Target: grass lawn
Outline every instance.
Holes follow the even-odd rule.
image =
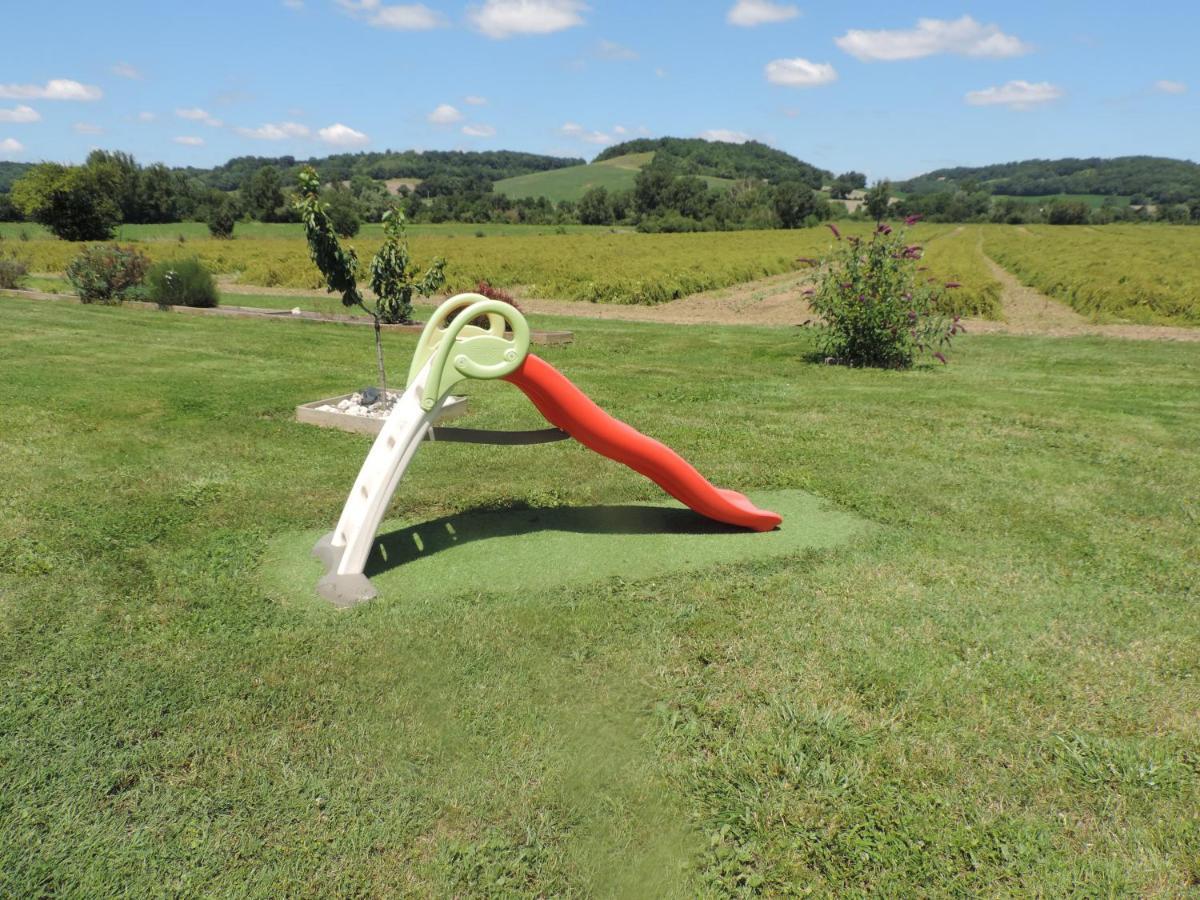
[[[361,386],[373,373],[370,330],[183,316],[0,297],[0,895],[362,896],[851,894],[1184,895],[1200,885],[1200,444],[1200,344],[966,336],[949,366],[895,374],[809,364],[810,336],[797,330],[658,326],[571,320],[577,343],[544,354],[606,408],[678,449],[717,483],[744,491],[800,489],[873,525],[849,545],[644,579],[611,577],[580,587],[393,597],[340,614],[305,596],[281,596],[259,571],[278,534],[330,527],[369,444],[364,438],[293,424],[294,404]],[[651,483],[572,444],[505,449],[445,444],[423,449],[400,490],[395,515],[422,521],[466,510],[658,501]],[[473,427],[538,427],[531,405],[508,384],[470,384]],[[387,335],[392,372],[402,373],[416,338]]]

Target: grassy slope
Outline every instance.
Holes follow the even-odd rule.
[[[0,299],[0,824],[0,894],[537,895],[655,889],[656,876],[687,897],[741,890],[900,893],[1184,894],[1200,880],[1200,738],[1197,728],[1200,471],[1197,345],[968,336],[950,367],[894,374],[806,364],[807,336],[791,330],[656,327],[574,322],[578,343],[546,353],[599,402],[681,450],[719,483],[737,488],[801,487],[880,525],[853,548],[648,581],[608,581],[580,590],[477,594],[439,603],[416,595],[338,615],[296,597],[281,605],[256,584],[260,553],[279,532],[328,526],[368,446],[363,439],[292,424],[293,404],[360,384],[373,371],[369,332]],[[498,450],[445,444],[419,454],[399,497],[405,513],[428,517],[475,506],[638,501],[659,496],[643,479],[571,445]],[[518,427],[535,424],[528,403],[505,384],[472,385],[476,425]],[[396,371],[414,340],[388,336]],[[488,477],[498,453],[518,476]]]
[[[495,191],[514,198],[544,196],[556,203],[563,200],[578,201],[591,187],[604,187],[610,191],[633,189],[638,171],[650,162],[654,154],[649,152],[623,156],[601,162],[520,176],[496,182]],[[733,180],[707,176],[703,176],[710,187],[723,188],[732,184]]]

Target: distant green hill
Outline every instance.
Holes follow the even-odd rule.
[[[800,181],[818,189],[833,177],[832,173],[818,168],[787,153],[758,142],[732,143],[693,138],[666,138],[638,139],[611,146],[600,153],[594,162],[599,163],[635,154],[655,153],[656,163],[670,162],[680,174],[716,177],[729,180],[746,179],[759,179],[774,183],[786,181]]]
[[[579,165],[505,179],[495,183],[494,190],[513,199],[545,197],[555,203],[565,200],[577,201],[592,187],[603,187],[610,191],[628,190],[633,189],[638,172],[653,160],[655,152],[643,152],[614,157],[586,165]],[[712,188],[724,188],[732,184],[734,180],[709,176],[704,178]]]
[[[1107,197],[1125,197],[1140,195],[1154,202],[1177,203],[1200,197],[1200,165],[1187,160],[1145,156],[1105,158],[1042,160],[1038,159],[977,167],[960,167],[937,170],[894,185],[901,191],[911,194],[934,193],[966,187],[984,190],[994,194],[1022,197],[1048,197],[1052,195],[1097,195]]]

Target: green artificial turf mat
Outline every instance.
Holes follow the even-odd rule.
[[[459,595],[533,591],[617,577],[636,580],[713,565],[784,556],[840,545],[865,531],[869,524],[857,516],[828,508],[819,498],[799,490],[750,494],[756,505],[780,513],[784,524],[770,533],[755,533],[713,522],[673,502],[600,506],[468,511],[428,521],[387,520],[381,528],[365,570],[380,594],[376,602],[419,598],[422,602]],[[265,586],[282,598],[319,600],[314,589],[324,571],[310,552],[322,531],[283,534],[272,543],[263,565]]]

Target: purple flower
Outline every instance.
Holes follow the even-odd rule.
[[[945,356],[940,352],[936,352],[932,355],[944,364],[947,364],[947,360]]]
[[[910,215],[905,218],[904,222],[906,226],[911,226],[915,224],[921,220],[923,216],[919,214]]]
[[[826,223],[828,228],[829,228],[837,240],[841,240],[841,234],[838,228],[832,223]]]
[[[922,247],[919,245],[910,245],[905,248],[902,255],[908,259],[920,259],[922,256]]]
[[[962,285],[960,282],[953,281],[945,283],[945,287],[949,289],[956,289],[962,287]]]
[[[890,235],[892,231],[891,227],[885,223],[880,222],[877,226],[876,232],[883,235]]]

